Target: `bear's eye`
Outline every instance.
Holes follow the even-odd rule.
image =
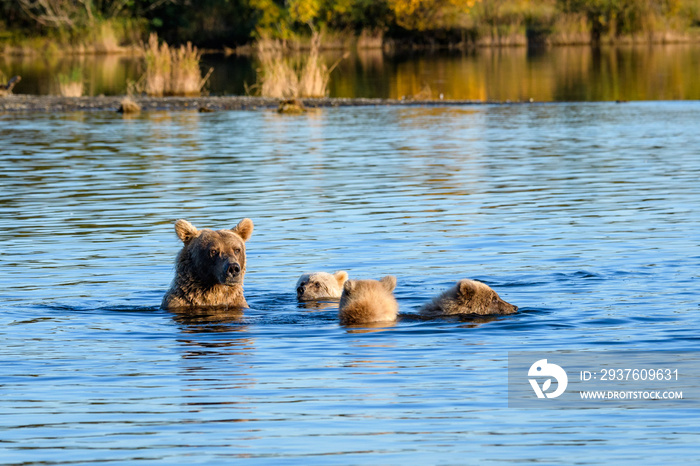
[[[210,252],[210,257],[212,257],[212,258],[218,255],[219,253],[220,252],[216,249],[211,249]]]
[[[314,283],[314,287],[316,288],[320,288],[320,283]]]
[[[497,303],[498,302],[498,298],[494,296],[492,299],[492,301],[493,303]]]
[[[241,253],[241,249],[239,248],[235,248],[234,251],[235,254],[237,255]]]

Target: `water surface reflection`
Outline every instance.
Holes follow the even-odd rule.
[[[385,53],[380,50],[361,50],[342,61],[331,77],[329,91],[331,97],[433,98],[508,101],[577,101],[700,100],[700,85],[694,78],[700,58],[700,46],[693,44],[672,45],[628,46],[594,48],[586,46],[535,49],[523,47],[487,48],[464,52]],[[14,92],[28,94],[58,94],[57,75],[79,70],[84,76],[87,95],[125,95],[128,81],[138,81],[143,71],[138,58],[112,56],[57,58],[18,57],[2,56],[0,60],[0,70],[9,76],[19,74],[24,78]],[[204,57],[203,69],[215,68],[207,87],[210,93],[216,95],[245,95],[247,86],[256,82],[256,63],[254,58],[211,54]],[[340,52],[327,52],[324,57],[330,66],[340,58]]]
[[[3,458],[6,463],[121,463],[226,462],[233,458],[254,458],[267,462],[323,464],[422,462],[539,463],[549,464],[626,462],[687,463],[697,459],[697,411],[676,409],[526,411],[507,408],[507,352],[531,350],[602,351],[613,349],[697,351],[699,242],[700,106],[695,102],[561,104],[451,108],[335,108],[311,115],[281,116],[273,112],[144,113],[128,121],[113,113],[0,115],[0,243],[0,345]],[[250,310],[169,313],[158,307],[173,276],[173,261],[182,244],[173,232],[174,220],[185,217],[201,227],[230,228],[243,216],[255,219],[255,231],[247,245],[246,297]],[[338,324],[336,301],[298,304],[294,283],[307,270],[344,270],[357,279],[396,274],[401,319],[392,325],[346,329]],[[466,277],[484,281],[522,312],[497,319],[420,319],[414,315],[424,302]]]

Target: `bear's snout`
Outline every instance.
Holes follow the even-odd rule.
[[[516,313],[518,309],[518,306],[513,305],[504,301],[502,301],[500,307],[500,313],[505,314],[509,314]]]
[[[234,263],[229,265],[227,271],[227,275],[230,277],[235,277],[240,273],[241,269],[240,265],[238,263]]]
[[[305,289],[304,285],[300,285],[297,289],[297,294],[298,296],[302,296],[304,294],[305,290]]]
[[[241,265],[237,262],[231,262],[227,261],[223,264],[222,275],[219,281],[222,284],[230,286],[238,284],[242,282],[242,269]]]

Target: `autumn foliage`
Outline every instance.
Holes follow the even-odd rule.
[[[698,37],[700,32],[700,0],[200,0],[196,1],[110,0],[72,2],[64,0],[0,0],[0,45],[31,42],[59,49],[65,44],[100,53],[123,50],[124,46],[140,44],[152,31],[170,44],[192,43],[205,48],[230,48],[263,40],[273,40],[297,47],[301,44],[307,47],[312,34],[320,34],[322,48],[360,44],[362,37],[372,37],[371,46],[382,46],[382,42],[442,45],[522,45],[533,42],[561,43],[614,42],[623,37],[648,40]],[[45,42],[37,43],[36,38],[43,38]]]

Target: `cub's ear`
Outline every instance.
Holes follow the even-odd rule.
[[[397,281],[395,276],[386,276],[381,279],[380,278],[380,282],[387,291],[391,292],[395,289]]]
[[[458,282],[457,286],[458,290],[458,295],[465,297],[470,297],[475,293],[477,285],[475,281],[465,279]]]
[[[244,242],[248,240],[251,236],[253,231],[253,224],[252,220],[248,218],[244,218],[238,223],[236,227],[232,229],[233,232],[239,235]]]
[[[186,245],[193,239],[198,235],[198,229],[189,222],[183,219],[180,219],[175,222],[175,230],[177,235],[182,242]]]
[[[346,294],[351,294],[354,290],[356,285],[354,280],[348,280],[343,284],[343,289]]]
[[[333,275],[336,279],[339,285],[342,286],[348,279],[348,273],[344,271],[338,271],[333,274]]]

